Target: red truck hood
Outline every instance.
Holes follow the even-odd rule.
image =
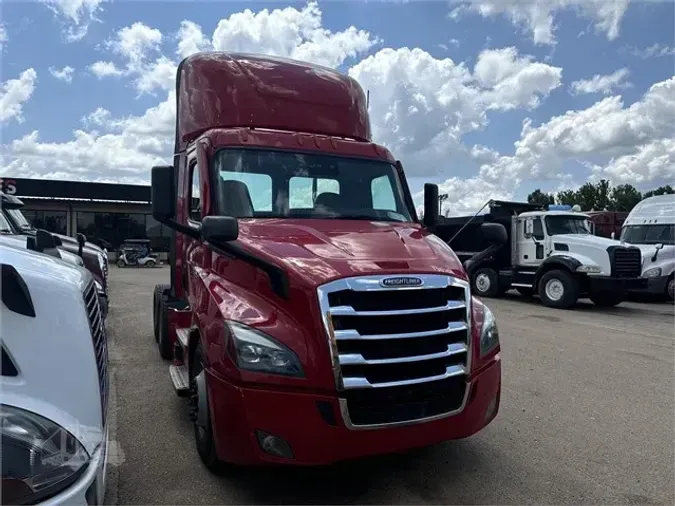
[[[287,219],[255,220],[240,220],[240,241],[246,248],[254,251],[271,261],[284,267],[292,278],[300,278],[314,287],[336,278],[366,274],[415,272],[420,273],[445,273],[466,279],[460,262],[452,250],[440,239],[417,224],[353,220],[309,219],[291,220]]]

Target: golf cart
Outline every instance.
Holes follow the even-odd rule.
[[[118,252],[117,265],[119,268],[130,266],[154,267],[161,264],[157,254],[152,253],[150,240],[146,239],[126,239],[120,247]]]

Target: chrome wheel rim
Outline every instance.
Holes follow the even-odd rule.
[[[485,292],[489,290],[490,286],[490,279],[488,275],[483,273],[480,273],[476,278],[476,288],[481,292]]]
[[[558,279],[553,278],[548,281],[545,286],[545,291],[546,295],[550,300],[554,301],[558,301],[563,298],[564,292],[564,286],[562,282]]]

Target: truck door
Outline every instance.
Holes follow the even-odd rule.
[[[538,267],[544,259],[544,246],[543,242],[545,238],[542,222],[539,216],[532,217],[518,218],[517,233],[517,265],[524,267]]]

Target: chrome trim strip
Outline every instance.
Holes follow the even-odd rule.
[[[532,284],[518,283],[512,283],[512,286],[515,287],[519,287],[532,288],[533,286]]]
[[[360,389],[383,388],[412,385],[442,380],[461,375],[465,375],[466,371],[462,365],[453,365],[447,367],[444,374],[420,378],[416,378],[402,381],[387,382],[381,383],[370,383],[365,377],[347,377],[343,379],[345,389]]]
[[[446,311],[459,309],[463,309],[467,306],[459,301],[449,301],[445,306],[428,308],[401,310],[379,311],[357,311],[349,306],[337,306],[330,309],[331,316],[386,316],[407,315]]]
[[[452,343],[447,346],[446,351],[423,355],[401,357],[386,359],[365,359],[360,353],[350,354],[343,354],[339,355],[339,360],[341,365],[372,365],[391,364],[413,362],[431,360],[439,358],[443,358],[467,352],[467,346],[463,343]]]
[[[388,423],[357,425],[353,424],[350,417],[347,402],[347,400],[342,398],[338,399],[340,411],[345,427],[349,430],[373,430],[385,428],[400,427],[410,426],[440,420],[460,414],[464,409],[467,403],[472,387],[472,383],[467,383],[463,399],[460,407],[455,410],[429,417]]]
[[[436,336],[459,331],[467,330],[467,325],[463,322],[449,322],[447,327],[442,329],[409,333],[391,334],[380,334],[362,335],[356,330],[351,329],[334,331],[335,340],[379,340],[398,339],[415,338]]]

